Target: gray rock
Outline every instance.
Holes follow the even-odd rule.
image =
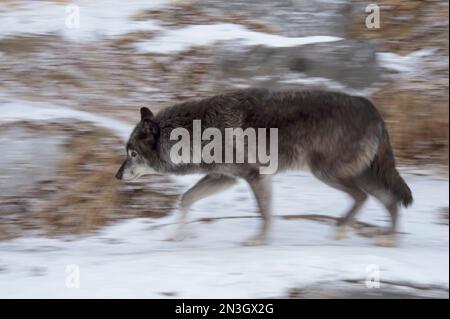
[[[328,281],[324,282],[320,282],[298,288],[293,288],[288,291],[288,297],[295,299],[384,299],[448,299],[449,293],[448,288],[444,287],[429,285],[419,286],[413,283],[403,282],[380,282],[379,288],[368,288],[363,281]]]
[[[248,1],[236,0],[204,0],[197,1],[193,4],[212,15],[219,16],[244,15],[267,23],[277,27],[282,35],[294,37],[317,35],[345,36],[348,30],[348,22],[352,7],[350,0],[323,0],[319,1],[303,0],[281,0],[277,1],[257,0]]]
[[[379,71],[377,65],[374,45],[367,41],[347,40],[290,47],[243,46],[233,41],[226,41],[216,46],[215,53],[216,61],[215,80],[221,84],[227,83],[233,86],[251,86],[268,87],[278,89],[297,87],[301,84],[308,86],[310,78],[325,78],[349,88],[359,90],[369,87],[379,79]]]

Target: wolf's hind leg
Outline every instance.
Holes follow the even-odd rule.
[[[361,209],[367,198],[366,193],[356,186],[347,186],[343,185],[339,189],[345,192],[352,197],[354,201],[351,207],[338,222],[337,225],[343,227],[349,225],[354,218]]]
[[[350,224],[357,214],[361,209],[367,199],[367,195],[360,189],[356,187],[346,187],[338,188],[351,196],[354,202],[348,211],[344,215],[341,219],[338,220],[337,224],[337,228],[333,239],[340,240],[346,238],[349,224]]]
[[[175,235],[168,240],[179,240],[183,238],[183,230],[187,220],[187,214],[191,206],[196,202],[202,199],[213,195],[225,190],[230,187],[236,183],[236,178],[228,176],[219,174],[208,174],[200,180],[185,193],[182,196],[180,204],[181,215],[180,219]]]
[[[338,227],[332,239],[340,240],[345,238],[347,234],[348,227],[351,222],[360,210],[365,202],[367,198],[366,193],[351,179],[342,180],[338,178],[321,173],[317,172],[313,172],[315,176],[328,185],[334,188],[342,191],[346,193],[353,199],[353,203],[349,210],[346,212],[342,218],[338,220],[337,225]]]
[[[398,214],[398,210],[399,204],[395,202],[392,203],[383,203],[388,211],[390,215],[391,219],[391,227],[387,231],[383,233],[378,235],[375,242],[378,246],[389,247],[397,247],[397,230]]]
[[[271,225],[272,203],[272,180],[271,175],[258,175],[260,174],[246,178],[255,196],[260,214],[263,219],[263,223],[260,232],[254,236],[247,239],[242,242],[245,245],[252,246],[257,245],[261,245],[266,243],[269,230]]]
[[[383,187],[381,183],[372,182],[365,180],[365,190],[371,195],[381,202],[388,212],[390,216],[391,221],[391,225],[388,229],[374,235],[376,236],[375,240],[376,244],[380,246],[391,247],[395,247],[397,244],[397,240],[396,235],[397,231],[398,219],[399,201],[395,197],[390,191]]]

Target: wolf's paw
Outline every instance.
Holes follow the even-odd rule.
[[[166,238],[165,241],[177,242],[182,241],[185,239],[186,239],[187,235],[186,233],[181,231],[177,231],[172,235]]]
[[[253,236],[251,237],[246,239],[241,242],[242,245],[245,246],[259,246],[267,244],[267,240],[264,237],[260,236]]]
[[[348,236],[348,228],[345,226],[338,226],[335,230],[333,234],[331,235],[331,239],[334,240],[342,240],[347,238]]]
[[[163,241],[172,242],[178,242],[183,241],[183,237],[182,239],[181,237],[172,235],[173,236],[166,237],[168,238],[163,239]]]
[[[398,247],[398,244],[396,236],[392,234],[386,234],[382,235],[379,235],[374,238],[375,244],[375,245],[383,247]]]

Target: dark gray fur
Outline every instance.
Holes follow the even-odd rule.
[[[395,165],[395,161],[384,122],[374,105],[367,98],[334,92],[320,91],[301,91],[273,92],[263,89],[247,89],[199,100],[184,102],[165,109],[154,116],[146,107],[141,110],[141,118],[130,137],[127,148],[135,150],[144,162],[158,172],[176,174],[203,173],[208,174],[182,197],[181,206],[184,213],[198,199],[214,194],[234,184],[236,178],[243,178],[249,183],[255,195],[261,215],[264,219],[262,230],[250,243],[258,243],[264,239],[270,226],[271,206],[271,176],[259,175],[259,164],[186,164],[174,165],[169,158],[170,147],[176,142],[168,139],[173,128],[184,127],[192,133],[192,124],[194,119],[202,120],[202,129],[213,126],[222,130],[228,127],[253,128],[278,128],[279,142],[279,171],[307,168],[319,179],[325,183],[350,195],[354,200],[353,206],[341,220],[338,225],[347,225],[360,209],[368,195],[372,195],[381,201],[389,212],[392,219],[390,233],[395,234],[399,204],[407,206],[413,202],[411,191],[397,171]],[[120,179],[130,160],[129,155],[116,176]]]

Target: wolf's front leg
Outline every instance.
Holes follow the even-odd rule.
[[[207,197],[218,193],[230,187],[236,183],[236,178],[228,176],[219,174],[208,174],[199,181],[184,194],[181,199],[180,206],[181,213],[180,220],[174,235],[167,240],[180,240],[184,238],[184,231],[185,225],[187,221],[187,214],[191,206],[197,201]]]
[[[252,175],[246,179],[250,186],[255,196],[260,214],[263,219],[263,223],[260,231],[256,235],[249,238],[243,241],[242,244],[248,246],[261,245],[267,243],[268,235],[271,226],[272,208],[272,175],[259,175]]]

